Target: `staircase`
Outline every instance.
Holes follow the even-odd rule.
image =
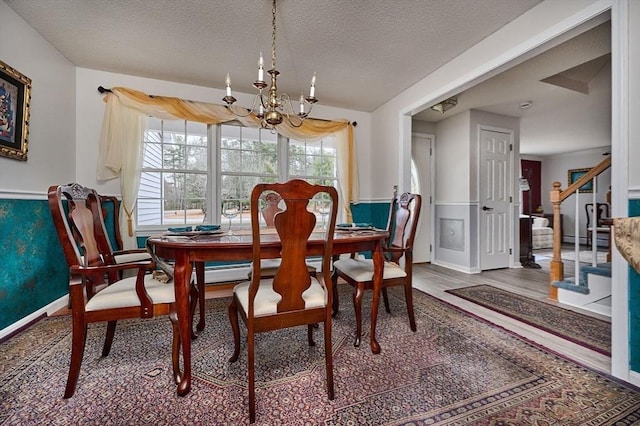
[[[597,176],[611,166],[611,158],[607,157],[583,176],[562,192],[559,182],[554,182],[550,197],[553,206],[554,222],[554,233],[553,256],[551,263],[549,298],[564,304],[574,306],[611,317],[611,266],[610,262],[611,256],[611,242],[609,242],[609,251],[607,255],[607,263],[597,263],[593,260],[589,266],[579,263],[579,215],[576,213],[575,268],[575,278],[564,279],[564,265],[561,258],[562,235],[560,233],[560,221],[561,203],[568,197],[575,194],[577,207],[580,194],[579,188],[592,181],[594,190],[597,188],[596,181]],[[594,241],[593,245],[594,257],[596,248]]]
[[[565,280],[552,282],[552,285],[557,288],[558,302],[568,305],[577,307],[611,317],[611,263],[601,263],[594,266],[582,266],[579,271],[579,278],[577,284],[573,278],[569,278]]]

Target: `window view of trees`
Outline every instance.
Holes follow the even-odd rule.
[[[222,223],[237,226],[249,226],[249,199],[253,187],[260,182],[274,182],[297,178],[320,184],[336,186],[336,151],[332,137],[314,141],[287,140],[268,130],[231,125],[209,126],[204,124],[181,121],[167,121],[149,118],[144,135],[144,156],[139,195],[137,205],[137,222],[139,226],[186,225],[204,223]],[[318,199],[309,208],[317,214],[320,223],[329,211],[325,200]],[[207,136],[220,134],[218,142]]]
[[[137,207],[137,220],[139,225],[165,225],[193,223],[203,223],[207,209],[208,149],[207,128],[204,124],[179,121],[166,121],[150,118],[144,134],[144,153],[143,168]]]

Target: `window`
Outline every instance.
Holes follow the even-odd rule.
[[[166,121],[149,118],[144,135],[144,154],[140,187],[137,203],[137,225],[180,225],[203,222],[207,211],[208,152],[209,148],[206,124],[178,121]]]
[[[250,226],[249,201],[252,189],[258,182],[274,182],[297,178],[306,180],[312,183],[337,186],[337,167],[335,142],[333,137],[313,141],[289,140],[265,129],[251,128],[228,124],[208,126],[204,124],[181,121],[171,121],[149,118],[144,135],[144,159],[137,208],[137,222],[139,229],[194,225],[204,223],[216,223],[237,227]],[[328,212],[328,200],[318,199],[309,207],[318,217],[318,223],[325,223]]]

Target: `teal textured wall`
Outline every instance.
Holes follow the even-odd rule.
[[[68,268],[57,236],[46,200],[0,200],[0,330],[5,328],[68,293]]]
[[[352,204],[351,207],[353,219],[353,223],[370,223],[377,228],[386,229],[387,225],[389,210],[390,206],[390,202],[377,202],[375,203],[366,203]]]
[[[629,319],[630,369],[633,371],[640,372],[640,303],[637,302],[640,301],[640,276],[633,268],[629,267],[628,277],[629,287]],[[628,213],[629,217],[640,216],[640,200],[629,200],[629,208]]]

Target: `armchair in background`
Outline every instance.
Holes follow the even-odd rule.
[[[553,248],[553,228],[549,227],[549,221],[547,218],[539,217],[534,217],[533,220],[531,232],[532,234],[532,248],[534,249]]]

